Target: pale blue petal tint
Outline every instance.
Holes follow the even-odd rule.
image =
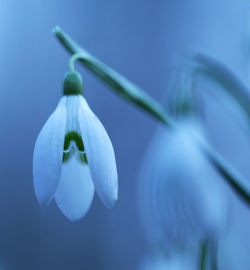
[[[141,178],[139,190],[140,190],[140,206],[148,236],[163,244],[166,249],[170,252],[175,247],[187,244],[188,248],[196,248],[199,240],[207,235],[218,235],[227,225],[228,202],[226,194],[222,190],[222,182],[200,151],[192,135],[193,131],[198,132],[202,136],[200,128],[193,123],[179,123],[179,127],[172,132],[165,128],[160,128],[148,151]]]
[[[147,239],[151,246],[157,243],[165,242],[162,236],[164,235],[164,231],[162,227],[159,223],[159,215],[157,215],[157,203],[158,193],[157,189],[158,185],[157,180],[155,177],[157,170],[157,164],[162,163],[162,156],[164,153],[159,152],[164,149],[164,145],[168,140],[169,134],[167,127],[159,127],[145,154],[140,172],[138,184],[138,196],[139,212],[141,220],[141,224],[145,232]]]
[[[163,158],[164,163],[160,164],[158,170],[159,191],[158,195],[158,204],[159,214],[162,218],[161,222],[164,226],[169,240],[180,243],[185,242],[191,243],[200,237],[202,238],[208,235],[218,235],[227,225],[228,202],[226,196],[223,192],[220,180],[200,151],[198,146],[193,138],[192,133],[195,128],[193,125],[182,124],[179,128],[172,133],[166,145],[165,154]]]
[[[138,270],[198,270],[197,256],[194,254],[175,253],[175,254],[171,256],[167,256],[159,252],[158,254],[150,254],[146,257],[144,259],[139,266]]]
[[[93,199],[94,193],[94,186],[91,177],[89,168],[87,164],[80,161],[77,153],[75,153],[68,161],[64,162],[62,167],[60,181],[57,190],[55,194],[55,199],[58,206],[65,216],[72,221],[78,220],[84,216],[88,211],[91,205]]]
[[[80,134],[80,130],[78,116],[79,107],[80,99],[80,95],[69,95],[71,96],[67,96],[66,101],[67,120],[66,129],[66,134],[69,132],[74,131]]]
[[[118,194],[118,181],[116,164],[114,152],[112,144],[108,135],[105,129],[99,120],[91,110],[86,102],[85,98],[81,97],[79,109],[79,120],[81,133],[83,141],[86,151],[87,158],[95,188],[99,196],[108,208],[112,208],[117,200]]]
[[[224,183],[220,178],[220,177],[202,153],[192,134],[194,131],[201,136],[205,136],[202,133],[201,128],[191,123],[184,123],[180,130],[183,144],[183,159],[188,167],[186,169],[187,174],[190,174],[190,179],[192,176],[192,180],[186,181],[186,185],[183,185],[183,188],[182,192],[187,195],[186,200],[189,202],[185,208],[192,224],[196,230],[200,231],[203,235],[207,234],[214,237],[218,237],[226,228],[228,224],[229,203],[227,194],[223,185]],[[190,183],[194,186],[190,188]]]
[[[65,98],[62,98],[53,114],[52,114],[43,127],[37,139],[35,146],[33,158],[33,176],[35,192],[37,198],[41,207],[44,208],[49,204],[53,197],[55,192],[58,185],[62,163],[64,142],[66,123],[66,119]]]

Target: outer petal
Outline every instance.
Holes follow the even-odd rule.
[[[66,217],[73,221],[77,220],[83,217],[88,211],[93,199],[94,193],[94,186],[91,178],[90,171],[88,165],[79,161],[75,155],[67,161],[63,163],[60,180],[55,196],[56,203],[60,209]]]
[[[33,158],[33,174],[35,193],[41,207],[43,208],[47,206],[50,202],[56,190],[59,180],[62,162],[64,141],[65,134],[66,120],[65,98],[62,98],[59,104],[54,112],[50,117],[43,127],[37,139],[35,146]]]
[[[192,243],[196,245],[199,239],[211,235],[216,236],[226,228],[227,224],[228,201],[215,172],[201,152],[195,141],[191,132],[195,127],[187,123],[182,123],[182,126],[172,132],[168,140],[165,144],[165,155],[162,155],[162,162],[156,165],[158,172],[157,176],[159,188],[158,199],[158,215],[162,218],[161,222],[166,229],[166,233],[168,242],[176,243],[183,246],[183,243],[188,243],[189,249]]]
[[[96,190],[98,194],[104,203],[108,208],[112,208],[116,201],[118,196],[118,181],[116,164],[114,152],[112,144],[108,135],[102,124],[89,107],[85,99],[82,97],[80,98],[79,115],[79,120],[81,133],[85,147],[92,178],[95,185]]]
[[[161,242],[161,241],[166,242],[163,238],[165,231],[159,220],[158,209],[158,205],[159,195],[158,186],[159,178],[157,178],[158,174],[158,170],[159,164],[163,162],[166,153],[165,146],[169,139],[169,133],[166,127],[159,127],[145,154],[141,169],[138,184],[138,197],[139,211],[141,219],[141,223],[145,231],[146,235],[148,239],[153,246],[156,241]]]

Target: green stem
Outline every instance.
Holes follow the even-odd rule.
[[[57,38],[68,51],[72,54],[82,55],[80,60],[83,65],[95,74],[108,85],[117,93],[122,97],[128,100],[149,113],[157,119],[171,128],[175,128],[176,124],[171,118],[162,106],[140,88],[112,69],[91,55],[84,49],[80,46],[62,30],[58,27],[52,29]],[[224,178],[233,189],[238,196],[250,206],[250,188],[248,182],[226,161],[207,143],[197,138],[198,141],[201,148],[217,170]],[[242,99],[242,104],[247,107],[247,106]],[[235,94],[234,90],[231,94]]]
[[[82,54],[80,53],[76,53],[72,55],[69,62],[69,67],[70,71],[75,72],[75,66],[74,68],[75,62],[75,61],[80,60],[82,58]]]
[[[62,30],[58,26],[53,29],[54,33],[59,40],[64,46],[72,55],[77,53],[77,57],[82,63],[87,68],[99,77],[103,81],[111,87],[111,89],[124,98],[130,101],[146,111],[164,123],[169,126],[173,125],[173,124],[170,118],[164,111],[161,105],[152,98],[144,91],[117,72],[110,68],[87,52],[86,50],[82,48],[74,41]],[[79,55],[81,56],[79,59]]]
[[[208,254],[208,248],[207,241],[203,241],[201,244],[200,254],[199,263],[199,268],[200,270],[204,270],[206,269],[206,265]]]
[[[217,261],[217,239],[215,243],[214,239],[208,238],[204,240],[203,240],[200,245],[199,267],[200,270],[204,270],[209,269],[214,270],[218,270]]]
[[[244,201],[250,206],[250,188],[247,180],[243,178],[241,174],[233,167],[217,152],[207,143],[203,140],[197,137],[197,140],[200,146],[204,153],[210,161],[211,163],[215,168],[223,177],[232,188],[240,197]]]

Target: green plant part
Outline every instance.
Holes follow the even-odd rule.
[[[71,71],[66,74],[63,85],[63,95],[67,95],[65,96],[72,95],[82,95],[83,93],[83,84],[81,75],[77,72],[73,71]]]
[[[77,148],[79,152],[79,157],[81,161],[87,164],[88,164],[87,159],[86,153],[84,152],[85,150],[83,142],[81,136],[75,131],[70,131],[72,132],[68,132],[65,137],[64,145],[63,162],[69,161],[68,160],[72,154],[72,150],[73,151],[76,149],[71,149],[71,144],[74,143]]]
[[[78,54],[74,58],[79,59],[82,64],[105,83],[120,96],[145,111],[168,127],[174,129],[178,124],[172,119],[163,106],[148,95],[145,91],[135,84],[126,79],[126,78],[103,63],[94,57],[78,44],[68,35],[58,27],[54,27],[53,32],[64,47],[73,55]],[[194,132],[194,134],[201,149],[210,161],[214,167],[232,188],[235,193],[250,207],[250,186],[247,180],[246,180],[221,156],[205,141],[201,140]],[[244,92],[245,94],[244,88],[239,81],[231,77],[232,73],[224,69],[224,72],[220,72],[216,78],[214,73],[205,71],[208,75],[219,82],[238,102],[245,110],[248,114],[250,110],[250,102],[248,96],[245,97]],[[211,62],[206,62],[205,67],[210,66],[208,71],[211,71]],[[197,57],[196,61],[205,62],[203,59]],[[233,91],[238,88],[241,89],[239,96],[237,91]],[[216,66],[212,66],[218,71]]]

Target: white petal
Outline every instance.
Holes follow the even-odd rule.
[[[43,127],[37,139],[35,146],[33,158],[33,176],[35,192],[40,205],[43,208],[47,206],[50,202],[56,190],[59,180],[62,162],[64,142],[66,122],[65,98],[62,98],[58,105],[56,109],[47,121]]]
[[[113,207],[117,199],[118,195],[118,184],[116,164],[114,152],[112,144],[108,135],[105,129],[99,120],[91,110],[88,105],[85,99],[82,96],[80,100],[79,113],[79,120],[81,133],[84,145],[86,150],[87,158],[91,173],[92,178],[97,192],[100,197],[106,206],[109,208]]]
[[[159,214],[166,229],[166,233],[169,239],[173,239],[180,244],[184,243],[188,243],[189,247],[201,237],[220,233],[221,229],[226,227],[227,219],[227,200],[222,191],[220,183],[208,162],[202,154],[191,133],[193,127],[184,126],[180,126],[178,130],[173,131],[163,147],[165,153],[162,157],[162,162],[157,165],[158,173],[157,177],[159,185],[158,204]]]
[[[79,100],[79,96],[77,95],[72,95],[67,97],[66,105],[67,115],[67,121],[66,130],[66,134],[69,132],[74,131],[80,134],[80,130],[78,117],[79,105],[80,101]]]
[[[162,156],[164,156],[165,151],[164,147],[169,138],[168,130],[164,127],[159,127],[159,129],[155,135],[148,148],[145,154],[140,173],[138,184],[138,195],[139,213],[142,220],[142,224],[145,230],[146,235],[149,241],[152,241],[152,245],[157,241],[161,242],[165,231],[162,227],[163,227],[159,221],[159,217],[156,213],[158,212],[158,207],[157,203],[159,198],[158,197],[158,178],[156,178],[158,166],[162,161]]]
[[[94,186],[91,177],[90,173],[89,168],[85,163],[80,162],[78,158],[74,154],[67,162],[63,163],[60,180],[55,196],[56,203],[60,209],[66,217],[73,221],[77,220],[83,217],[88,211],[93,199],[94,193]]]

